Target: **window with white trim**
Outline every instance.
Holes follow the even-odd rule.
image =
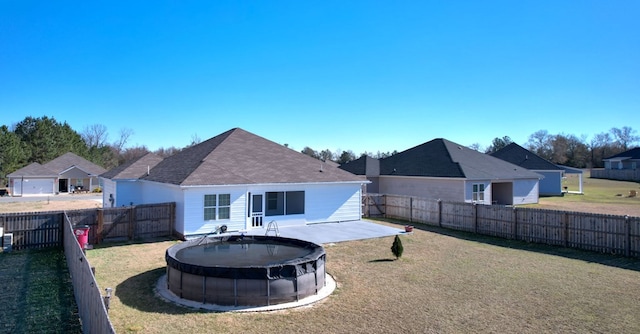
[[[484,197],[485,185],[483,184],[473,184],[473,193],[472,198],[474,202],[484,202]]]
[[[266,216],[287,215],[304,214],[305,210],[305,191],[288,191],[286,192],[266,192],[266,209],[265,214]]]
[[[204,196],[204,220],[222,220],[230,218],[230,194],[208,194]]]

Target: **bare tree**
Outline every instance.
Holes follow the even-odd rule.
[[[117,152],[121,152],[131,136],[135,133],[134,132],[133,130],[129,128],[121,128],[119,132],[119,137],[112,145],[112,146]]]
[[[547,130],[540,130],[529,136],[529,140],[526,148],[543,158],[551,161],[553,159],[552,154],[553,150],[551,145],[551,141],[552,137]]]
[[[86,144],[89,148],[96,147],[100,147],[107,146],[108,132],[106,126],[102,124],[94,124],[85,127],[81,135],[82,139],[84,140]]]
[[[191,142],[189,146],[194,146],[202,142],[201,138],[196,134],[194,133],[191,137]]]
[[[333,153],[328,149],[326,149],[320,152],[319,151],[319,156],[320,160],[325,161],[330,161],[334,160]]]
[[[632,144],[637,141],[640,140],[639,136],[635,135],[636,131],[630,127],[626,126],[620,128],[612,128],[610,131],[614,137],[616,142],[620,147],[621,151],[625,151],[629,149]]]

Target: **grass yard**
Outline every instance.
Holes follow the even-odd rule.
[[[418,225],[413,234],[402,236],[404,256],[395,262],[390,249],[394,237],[325,245],[327,256],[327,270],[337,281],[339,288],[328,298],[310,307],[265,313],[212,313],[185,308],[162,301],[154,295],[153,288],[165,268],[164,251],[176,241],[162,241],[150,243],[111,245],[87,251],[89,260],[96,269],[100,288],[114,287],[110,316],[118,333],[162,333],[173,332],[196,333],[288,333],[292,332],[319,333],[458,333],[488,332],[547,333],[567,332],[584,333],[640,333],[640,260],[518,242],[474,235]]]
[[[559,210],[585,212],[600,213],[616,215],[627,215],[640,217],[640,196],[633,197],[629,197],[630,191],[634,190],[640,195],[640,183],[636,182],[607,180],[603,179],[593,179],[589,178],[589,172],[587,169],[583,178],[583,195],[575,194],[566,194],[561,197],[541,197],[538,204],[526,205],[523,207],[536,207],[555,210]],[[567,178],[563,180],[563,186],[567,186],[570,191],[578,191],[578,176],[571,174],[567,174]]]
[[[21,251],[6,253],[0,253],[0,333],[82,333],[72,286],[62,249],[47,249],[35,251]]]

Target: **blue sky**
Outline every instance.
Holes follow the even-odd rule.
[[[123,127],[134,130],[127,146],[144,145],[153,150],[162,147],[184,147],[196,136],[204,140],[237,126],[297,150],[308,146],[316,150],[367,152],[401,151],[435,138],[445,138],[463,145],[480,144],[484,149],[494,138],[506,136],[523,145],[535,131],[591,137],[614,127],[640,127],[640,1],[537,0],[531,1],[245,1],[0,1],[0,124],[11,125],[28,117],[50,116],[80,132],[93,123],[106,125],[112,142]]]

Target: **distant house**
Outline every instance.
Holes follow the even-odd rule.
[[[612,170],[636,170],[640,165],[640,147],[637,147],[626,151],[607,158],[603,159],[604,163],[604,168]]]
[[[640,182],[640,156],[640,146],[632,149],[603,159],[604,165],[604,169],[592,169],[590,176],[592,178],[597,178],[618,180]]]
[[[364,156],[339,167],[358,175],[365,175],[371,182],[366,191],[390,194],[394,194],[450,201],[471,202],[486,204],[501,204],[508,205],[537,203],[539,194],[539,180],[542,176],[524,168],[444,139],[439,138],[433,140],[380,160]]]
[[[361,188],[367,181],[363,178],[350,173],[241,129],[235,128],[179,152],[166,158],[150,169],[148,175],[139,178],[139,185],[127,189],[116,187],[114,197],[121,198],[124,192],[133,192],[127,195],[138,203],[176,202],[176,232],[184,237],[209,233],[226,224],[228,230],[265,229],[270,221],[276,221],[279,226],[357,220],[361,219]]]
[[[543,196],[558,196],[563,194],[563,190],[562,181],[566,173],[574,173],[579,174],[579,193],[582,193],[582,172],[577,169],[557,165],[539,156],[515,143],[511,143],[503,148],[491,154],[495,157],[535,172],[543,176],[539,184],[539,194]]]
[[[142,202],[141,193],[138,188],[142,186],[141,178],[149,174],[151,168],[155,167],[164,158],[152,153],[147,153],[146,155],[124,163],[100,175],[101,182],[103,190],[103,207],[109,207],[128,206],[134,204],[138,204]]]
[[[42,165],[38,163],[33,163],[14,172],[7,175],[9,182],[10,191],[13,196],[34,195],[47,195],[72,192],[75,190],[86,190],[91,191],[99,186],[98,175],[104,172],[105,169],[73,153],[68,152]]]

